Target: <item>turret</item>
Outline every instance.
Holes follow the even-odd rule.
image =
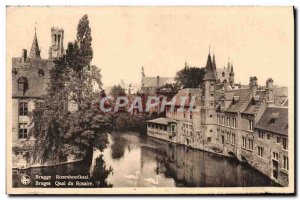
[[[206,68],[205,67],[206,71],[203,79],[203,81],[216,81],[215,72],[214,74],[213,64],[212,62],[210,53],[209,53],[207,61]]]
[[[215,71],[216,69],[216,64],[215,57],[215,53],[213,56],[213,62],[212,60],[213,68]]]
[[[40,51],[37,38],[36,30],[35,28],[35,32],[33,41],[29,56],[29,58],[37,59],[41,59],[40,55]]]

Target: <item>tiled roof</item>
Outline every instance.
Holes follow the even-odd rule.
[[[256,128],[267,131],[284,135],[288,135],[288,108],[286,107],[267,107],[261,118],[258,123],[257,123],[255,128]],[[273,121],[272,119],[273,117]]]
[[[164,85],[167,83],[171,83],[169,84],[175,83],[175,81],[173,77],[144,77],[142,78],[143,86],[144,87],[154,87],[154,88],[163,86]]]
[[[288,98],[288,88],[286,87],[277,87],[275,88],[274,89],[275,101],[275,105],[282,106],[285,104]]]
[[[186,88],[178,91],[178,93],[173,97],[176,98],[176,102],[175,104],[176,106],[180,106],[181,104],[181,97],[187,97],[187,100],[185,102],[185,106],[189,106],[190,105],[190,101],[189,96],[192,98],[194,95],[196,96],[194,105],[197,106],[199,106],[201,102],[200,103],[201,97],[201,89],[199,88]]]
[[[12,73],[12,97],[14,98],[29,97],[39,97],[45,94],[46,94],[46,89],[47,89],[50,76],[50,70],[54,65],[54,64],[51,60],[39,59],[37,60],[28,58],[26,62],[21,62],[21,58],[13,58],[13,64],[12,68],[16,70],[16,73]],[[19,90],[18,85],[18,81],[20,78],[27,81],[26,82],[27,86],[25,90]],[[40,74],[42,69],[43,73],[44,74]]]
[[[243,112],[243,113],[248,114],[254,114],[258,112],[260,107],[261,107],[260,104],[262,102],[266,95],[266,92],[264,91],[257,91],[256,95],[255,96],[259,99],[256,99],[252,98],[248,104],[248,105],[244,111]]]
[[[146,121],[149,123],[161,124],[166,125],[170,125],[168,124],[173,122],[174,121],[168,118],[164,118],[162,117],[160,118],[155,119]]]
[[[244,105],[249,103],[250,99],[247,98],[250,92],[250,88],[246,88],[248,89],[242,89],[232,90],[226,91],[225,96],[225,100],[233,100],[234,96],[240,97],[239,98],[239,100],[233,101],[231,102],[229,106],[225,111],[226,112],[232,112],[236,113],[237,112],[241,112]]]

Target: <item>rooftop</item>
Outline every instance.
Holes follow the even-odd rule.
[[[162,118],[152,119],[154,120],[149,120],[146,122],[151,123],[160,124],[164,125],[168,125],[174,121],[168,118],[166,118],[160,117]]]
[[[288,108],[286,107],[267,107],[261,118],[258,123],[257,123],[255,128],[256,128],[274,133],[285,135],[287,136],[288,134]]]

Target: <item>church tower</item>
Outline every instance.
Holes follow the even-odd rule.
[[[35,28],[35,32],[33,41],[29,56],[29,58],[37,59],[41,59],[40,52],[40,51],[37,38],[36,30]]]
[[[56,59],[62,57],[64,53],[63,43],[64,35],[64,30],[62,29],[52,27],[51,30],[51,45],[49,49],[49,59]]]
[[[231,62],[231,69],[229,75],[229,82],[231,87],[235,86],[234,85],[234,74],[235,76],[233,69],[233,65]]]
[[[215,141],[217,136],[216,131],[216,111],[215,107],[216,102],[215,98],[216,80],[215,72],[212,59],[210,53],[209,54],[207,59],[207,63],[205,68],[206,70],[203,80],[204,84],[203,90],[204,89],[203,101],[202,112],[202,118],[201,118],[203,137],[205,143],[213,143],[217,142]]]

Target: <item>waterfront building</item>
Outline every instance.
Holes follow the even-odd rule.
[[[49,51],[49,59],[42,59],[40,53],[41,51],[38,43],[38,39],[36,31],[35,32],[29,56],[27,54],[27,50],[23,49],[21,57],[12,57],[12,113],[13,117],[12,128],[12,145],[16,151],[13,156],[14,166],[20,164],[25,160],[22,160],[22,156],[28,152],[34,143],[34,138],[32,137],[28,138],[29,129],[33,126],[31,123],[32,118],[30,114],[35,108],[37,106],[42,103],[41,97],[46,94],[50,75],[50,69],[54,67],[54,60],[60,57],[63,51],[63,35],[64,33],[62,29],[52,28],[51,33],[52,42]]]
[[[288,108],[286,107],[271,106],[266,109],[261,118],[258,122],[254,128],[254,147],[253,156],[254,158],[250,164],[265,174],[276,182],[287,187],[288,183],[289,162],[288,153]]]
[[[277,182],[283,185],[287,184],[287,177],[281,174],[287,174],[288,163],[287,149],[280,150],[276,148],[273,160],[270,159],[271,153],[276,146],[276,144],[269,143],[270,148],[267,150],[270,154],[265,163],[256,155],[260,155],[264,146],[257,135],[256,129],[265,132],[263,120],[274,106],[287,111],[288,100],[287,97],[287,88],[275,86],[271,78],[267,80],[265,86],[258,86],[257,81],[257,77],[250,77],[249,86],[235,87],[234,78],[234,74],[232,66],[229,67],[229,86],[224,79],[222,86],[218,80],[217,81],[215,62],[209,53],[207,60],[206,71],[203,81],[203,85],[199,88],[186,88],[179,91],[176,95],[176,99],[185,96],[189,97],[196,95],[196,101],[194,106],[195,112],[190,112],[188,100],[183,112],[178,111],[179,105],[176,100],[175,110],[171,110],[167,107],[166,114],[166,118],[160,118],[158,121],[154,120],[149,121],[150,126],[147,132],[150,136],[191,147],[208,151],[227,156],[234,157],[241,161],[248,163]],[[155,135],[151,135],[150,128],[152,132],[156,132],[156,124],[164,120],[167,127],[171,124],[174,128],[175,132],[169,133],[170,137],[161,137],[159,132]],[[287,144],[287,125],[286,129],[283,133],[280,128],[272,135],[276,134],[283,135],[285,147]],[[277,167],[276,173],[271,170]],[[278,119],[277,123],[284,123]],[[276,153],[283,155],[278,157]],[[284,168],[280,172],[279,168]],[[277,160],[280,164],[276,165]],[[286,124],[288,123],[286,118]]]

